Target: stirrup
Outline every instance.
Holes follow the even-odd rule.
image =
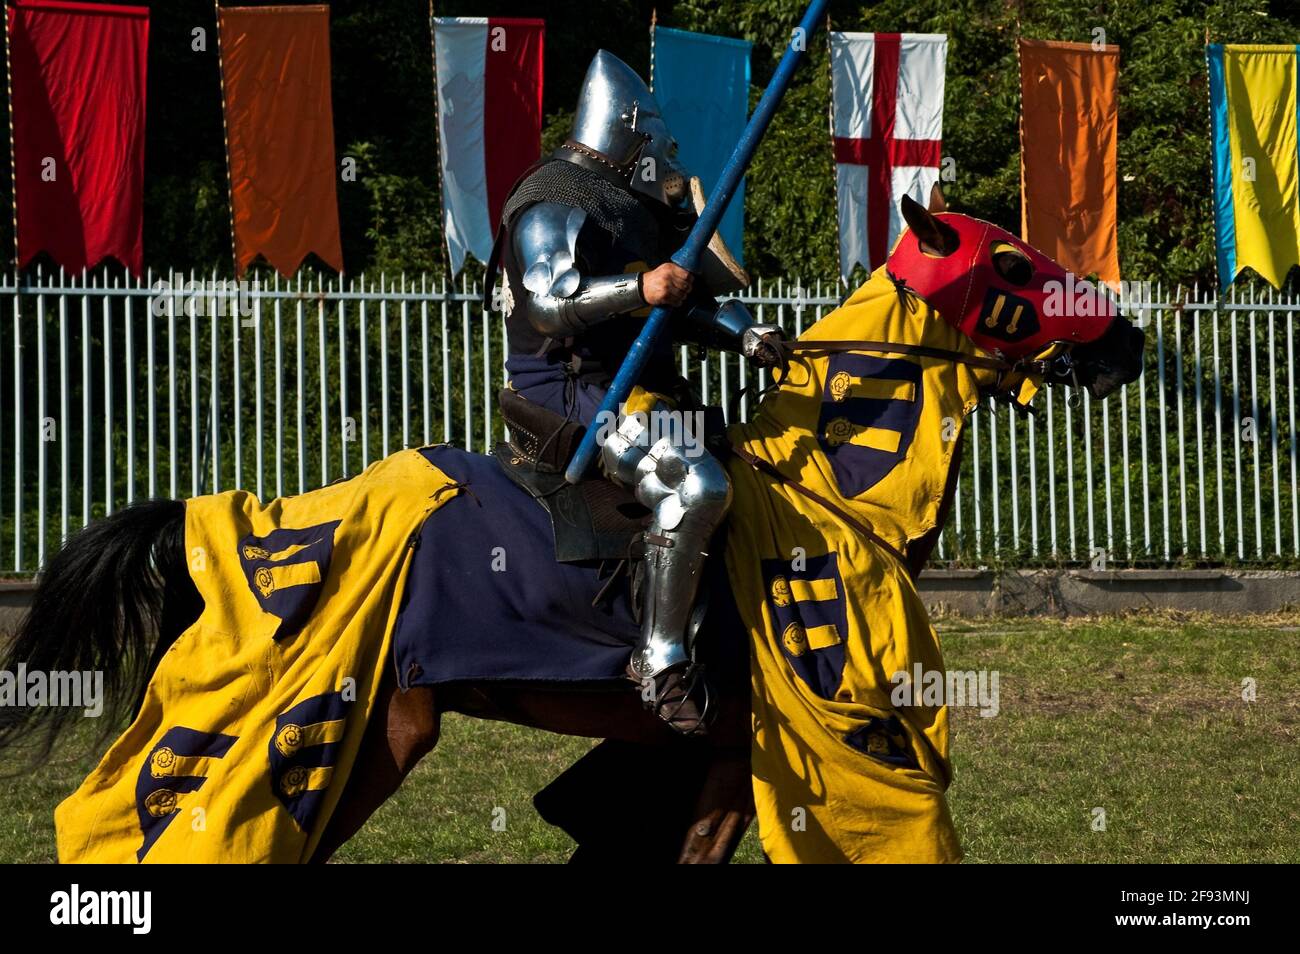
[[[704,667],[691,662],[672,666],[654,675],[638,679],[638,692],[642,694],[644,707],[666,723],[674,732],[687,737],[696,737],[705,735],[714,715],[711,691],[708,681],[704,677]],[[678,677],[674,683],[674,699],[662,699],[658,681],[666,677]],[[644,698],[645,682],[648,678],[654,686],[654,693],[651,699]],[[701,700],[696,698],[697,690],[702,696]],[[634,673],[629,666],[629,674]],[[697,709],[698,713],[690,711]]]

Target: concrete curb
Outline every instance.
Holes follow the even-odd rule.
[[[918,591],[932,615],[989,616],[1036,616],[1104,615],[1137,610],[1161,609],[1231,614],[1255,614],[1294,611],[1300,614],[1300,571],[1207,569],[1177,570],[1130,569],[1098,571],[1075,569],[1004,570],[925,570],[918,582]]]
[[[1295,612],[1300,620],[1300,571],[1205,569],[1183,570],[1134,569],[1097,571],[1074,569],[1003,570],[979,569],[937,569],[923,572],[917,588],[931,616],[1007,617],[1104,615],[1141,610],[1179,610],[1229,615]],[[36,584],[31,580],[0,580],[0,634],[11,634],[29,605]]]

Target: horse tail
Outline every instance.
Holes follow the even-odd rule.
[[[4,653],[0,669],[17,677],[19,664],[25,664],[26,673],[102,673],[101,744],[141,700],[150,674],[168,644],[196,617],[203,604],[188,575],[184,545],[185,506],[181,501],[155,500],[134,504],[75,533],[46,563],[39,576],[29,611]],[[60,732],[83,710],[65,705],[0,705],[0,752],[20,742],[33,744],[35,759],[47,758]]]

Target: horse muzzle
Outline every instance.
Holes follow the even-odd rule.
[[[1085,388],[1094,399],[1103,399],[1128,384],[1138,379],[1142,373],[1145,342],[1145,334],[1124,318],[1118,316],[1103,335],[1094,341],[1075,346],[1050,364],[1043,378],[1048,382]]]

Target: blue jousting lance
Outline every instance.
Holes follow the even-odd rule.
[[[780,62],[684,244],[670,259],[673,263],[690,272],[696,272],[699,262],[786,91],[809,39],[823,17],[828,0],[812,0]],[[612,420],[638,380],[651,355],[655,341],[664,329],[672,309],[664,306],[655,306],[614,378],[592,423],[584,435],[566,471],[565,478],[571,484],[578,483],[592,462],[596,451],[596,435],[600,422]]]

